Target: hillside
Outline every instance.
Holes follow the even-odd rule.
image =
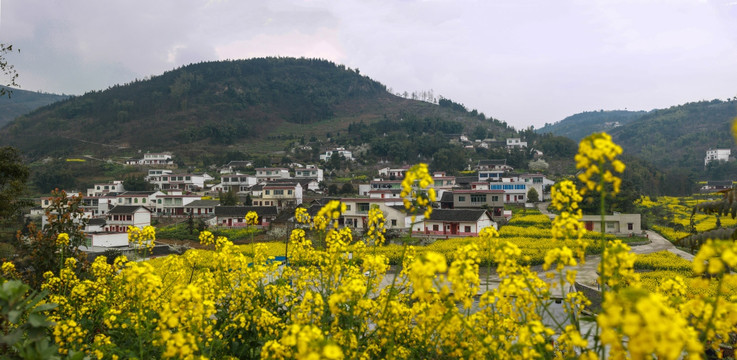
[[[654,110],[642,116],[639,120],[611,130],[610,132],[614,140],[623,147],[624,152],[645,159],[662,169],[670,170],[679,169],[703,174],[705,152],[710,148],[735,148],[735,141],[730,130],[732,122],[737,116],[737,99],[727,101],[715,100],[690,103],[659,110]]]
[[[6,96],[0,97],[0,128],[20,116],[31,112],[36,109],[69,97],[65,95],[49,94],[23,90],[12,88],[6,88],[13,92],[10,97]]]
[[[420,119],[426,118],[460,122],[466,129],[484,124],[490,132],[511,131],[502,122],[483,119],[466,111],[398,97],[387,92],[385,86],[349,68],[323,60],[284,58],[261,58],[256,59],[192,64],[151,78],[92,92],[44,107],[14,121],[0,130],[0,145],[15,145],[31,160],[51,156],[90,154],[102,156],[134,156],[141,151],[173,151],[183,158],[193,158],[204,152],[242,151],[249,153],[264,153],[283,149],[289,140],[314,137],[327,141],[327,133],[337,134],[355,122],[371,123],[384,119],[399,119],[408,114]]]
[[[543,127],[534,131],[541,134],[547,133],[551,133],[558,136],[564,136],[577,141],[592,133],[605,131],[610,132],[615,128],[621,126],[637,121],[648,112],[642,111],[634,111],[617,110],[613,111],[601,111],[585,112],[573,115],[566,118],[553,124],[547,124]]]

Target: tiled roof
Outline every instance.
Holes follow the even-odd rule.
[[[473,222],[478,221],[484,214],[487,211],[483,209],[434,209],[431,214],[429,219],[425,220],[436,221],[440,221],[459,222],[457,221]]]
[[[260,217],[267,216],[276,216],[278,212],[277,207],[273,206],[215,206],[215,215],[221,217],[244,217],[250,211],[255,211]]]
[[[143,206],[136,206],[118,205],[111,209],[108,213],[109,214],[132,214],[136,212],[140,208],[145,209],[145,210],[150,212],[151,211],[147,208]]]
[[[206,207],[212,207],[217,206],[220,204],[219,200],[196,200],[184,206],[185,208]]]

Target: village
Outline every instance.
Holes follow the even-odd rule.
[[[145,153],[142,158],[127,160],[126,165],[147,172],[145,179],[153,189],[149,191],[130,191],[124,188],[124,181],[117,179],[96,183],[84,192],[68,191],[67,197],[80,196],[84,213],[86,244],[80,249],[93,256],[111,249],[133,252],[128,237],[128,227],[143,228],[150,225],[171,224],[196,221],[201,229],[234,229],[247,227],[246,214],[256,212],[259,218],[255,226],[262,234],[274,234],[273,238],[283,237],[295,224],[294,214],[297,207],[304,207],[313,217],[328,201],[337,200],[346,205],[338,221],[339,225],[349,227],[359,234],[364,232],[368,225],[368,213],[371,208],[379,208],[385,216],[387,231],[394,236],[412,234],[429,242],[441,238],[478,236],[483,228],[491,226],[497,229],[511,219],[514,210],[549,202],[551,186],[556,182],[541,173],[519,173],[503,159],[479,160],[467,175],[452,176],[440,171],[432,172],[432,187],[437,195],[431,218],[407,213],[400,196],[401,184],[409,165],[379,168],[371,180],[356,184],[354,194],[329,195],[326,189],[324,163],[336,155],[343,161],[354,161],[353,153],[343,147],[335,147],[322,152],[319,164],[291,164],[290,168],[284,167],[253,167],[253,161],[233,160],[219,167],[216,174],[181,172],[176,166],[172,152]],[[640,215],[615,213],[606,216],[606,232],[623,236],[642,234]],[[39,207],[32,209],[29,217],[46,226],[48,221],[45,215],[53,202],[51,197],[42,197]],[[599,216],[587,215],[582,220],[588,230],[599,231]],[[523,148],[528,145],[519,138],[506,140],[507,149]],[[170,252],[163,243],[156,253],[164,255]],[[222,200],[229,196],[233,197],[230,202]]]

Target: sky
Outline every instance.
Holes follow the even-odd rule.
[[[5,55],[18,72],[20,89],[79,95],[159,74],[195,62],[273,56],[323,58],[355,69],[397,92],[429,91],[519,128],[538,127],[584,111],[609,110],[652,110],[701,100],[726,99],[737,97],[737,0],[606,1],[588,0],[263,0],[0,0],[0,43],[11,44],[21,52]]]

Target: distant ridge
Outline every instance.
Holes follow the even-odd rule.
[[[389,93],[384,85],[347,67],[324,60],[299,58],[258,58],[254,59],[197,63],[172,70],[151,78],[92,92],[47,106],[19,118],[0,129],[0,145],[16,146],[32,161],[50,156],[66,156],[72,154],[92,154],[106,156],[131,156],[141,151],[173,151],[184,157],[194,158],[215,152],[240,151],[255,153],[283,151],[289,139],[314,138],[326,140],[355,122],[367,124],[388,119],[417,118],[459,122],[468,129],[483,123],[491,133],[509,132],[507,125],[497,121],[490,121],[479,114],[450,106],[403,98]]]
[[[566,118],[553,124],[547,124],[543,127],[534,131],[538,133],[551,133],[558,136],[564,136],[572,139],[578,141],[591,133],[604,131],[611,132],[614,128],[625,125],[638,120],[648,112],[639,111],[613,110],[615,111],[599,111],[585,112],[573,115]]]
[[[11,121],[20,116],[31,112],[36,109],[67,98],[70,96],[29,91],[14,88],[2,87],[12,92],[9,97],[7,96],[0,97],[0,128]]]

